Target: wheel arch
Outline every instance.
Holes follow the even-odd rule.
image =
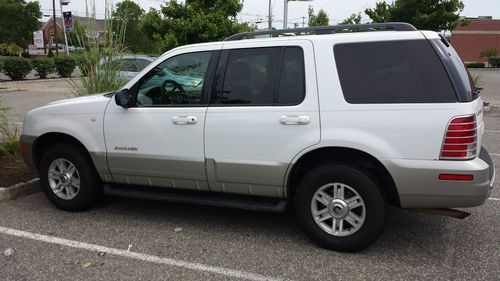
[[[33,162],[34,166],[38,168],[40,163],[40,160],[42,156],[44,151],[53,146],[60,143],[69,143],[74,145],[79,148],[80,152],[84,153],[88,158],[94,164],[91,156],[86,146],[79,140],[73,136],[65,133],[57,132],[50,132],[42,135],[36,138],[33,144],[32,152],[33,154]]]
[[[343,162],[357,165],[369,170],[377,177],[381,184],[381,187],[386,194],[388,198],[390,205],[400,207],[400,200],[398,191],[394,181],[391,175],[385,166],[374,156],[366,152],[357,149],[345,147],[330,147],[317,148],[307,152],[302,155],[292,164],[287,173],[285,180],[285,195],[291,199],[295,193],[297,185],[305,174],[313,168],[325,163],[334,162]]]

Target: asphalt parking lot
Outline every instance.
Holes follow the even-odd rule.
[[[373,246],[361,252],[349,254],[323,250],[311,243],[298,229],[291,213],[273,214],[209,207],[116,198],[108,198],[98,206],[86,212],[76,213],[63,212],[52,206],[40,192],[20,199],[0,204],[0,275],[2,280],[390,280],[500,280],[500,189],[497,181],[489,200],[483,206],[464,210],[472,213],[470,217],[460,220],[392,208],[385,232]],[[36,87],[25,91],[0,93],[13,109],[12,120],[17,123],[21,121],[23,112],[49,99],[65,98],[65,91],[49,87],[43,99]],[[486,130],[483,144],[493,155],[495,162],[500,163],[500,93],[494,95],[491,88],[484,98],[492,103],[493,109],[485,114]],[[490,81],[488,77],[486,83],[496,83],[500,80]],[[496,172],[500,172],[498,163]]]

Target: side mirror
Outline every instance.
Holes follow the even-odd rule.
[[[117,105],[122,107],[124,108],[128,108],[130,107],[131,97],[130,93],[128,89],[124,89],[120,91],[115,93],[115,101]]]

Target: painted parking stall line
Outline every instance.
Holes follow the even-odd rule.
[[[253,273],[237,270],[221,267],[208,265],[200,263],[187,262],[185,261],[145,254],[119,249],[93,244],[60,238],[58,237],[29,232],[0,226],[0,234],[3,234],[53,244],[96,252],[104,252],[112,255],[124,257],[148,262],[178,267],[201,272],[211,273],[253,281],[278,281],[283,279],[275,278]]]

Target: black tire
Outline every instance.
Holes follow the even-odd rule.
[[[295,212],[299,225],[308,237],[319,246],[327,249],[345,252],[351,252],[358,251],[367,247],[375,241],[382,233],[385,227],[388,210],[388,206],[386,197],[379,187],[377,179],[368,171],[358,167],[343,163],[332,163],[319,166],[306,174],[299,184],[294,198]],[[313,217],[311,206],[313,196],[319,188],[330,183],[339,183],[346,184],[357,192],[363,199],[365,206],[365,216],[364,221],[358,231],[346,236],[338,236],[328,233],[319,226]]]
[[[82,152],[81,148],[73,144],[61,143],[49,148],[41,157],[39,167],[39,173],[42,189],[49,201],[59,208],[63,210],[76,212],[86,210],[98,202],[102,196],[102,183],[88,154]],[[68,159],[75,167],[78,172],[80,183],[80,187],[78,192],[74,198],[70,200],[63,199],[57,196],[50,186],[48,173],[50,165],[55,159]]]

